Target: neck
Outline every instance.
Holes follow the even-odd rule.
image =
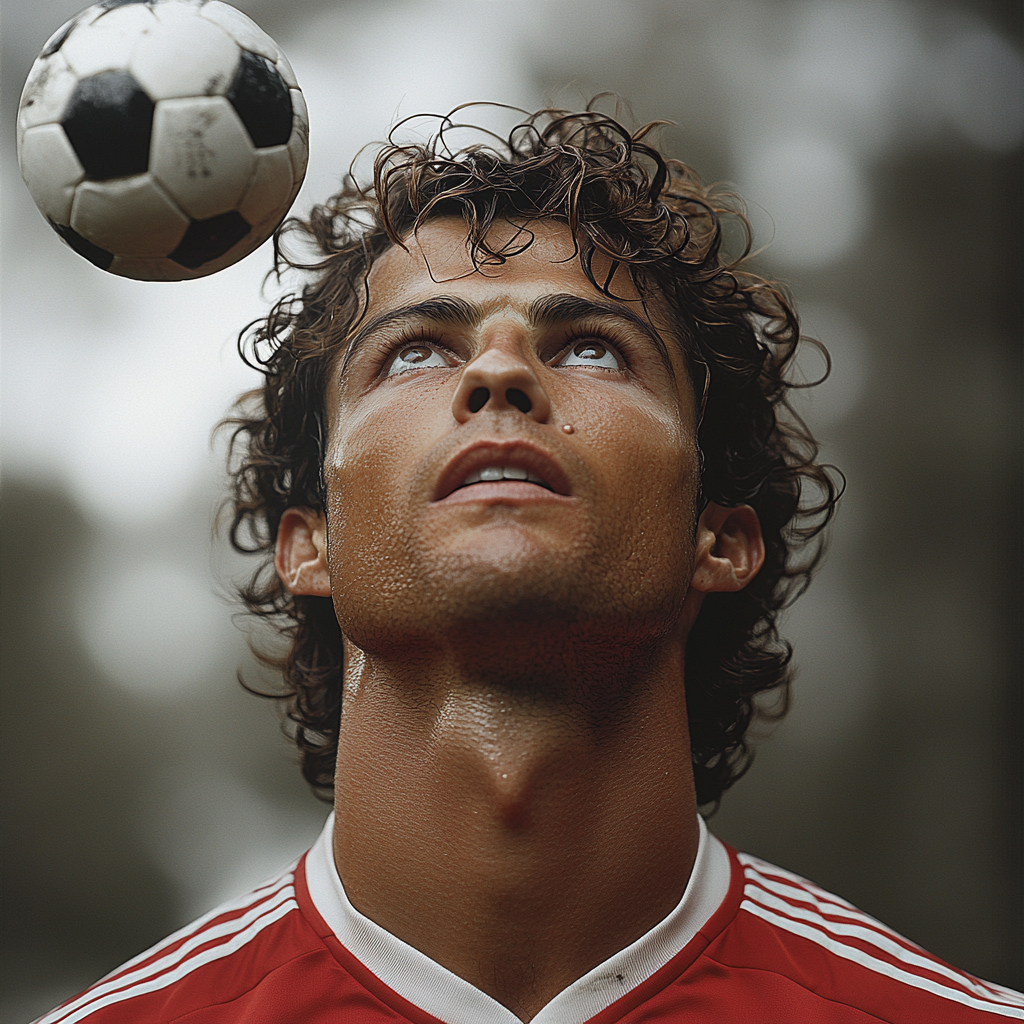
[[[598,688],[580,673],[512,672],[505,661],[499,679],[449,652],[407,663],[369,656],[346,643],[347,669],[336,778],[335,858],[349,898],[363,914],[502,1003],[525,1022],[562,989],[649,930],[680,901],[695,859],[699,839],[682,680],[682,649],[667,649],[627,667],[601,659],[604,675]]]

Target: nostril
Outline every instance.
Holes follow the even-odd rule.
[[[479,387],[474,389],[469,398],[468,403],[469,410],[473,413],[478,412],[488,402],[490,395],[489,390],[484,387]]]
[[[524,413],[529,413],[532,408],[532,403],[529,397],[520,389],[512,388],[506,391],[506,400],[520,411]]]

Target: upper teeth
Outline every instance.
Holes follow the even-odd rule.
[[[478,482],[492,482],[504,479],[517,480],[524,480],[538,484],[545,485],[540,478],[524,469],[517,467],[507,467],[489,466],[470,474],[463,482],[462,487]]]

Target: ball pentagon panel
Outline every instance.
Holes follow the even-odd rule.
[[[162,190],[149,174],[109,182],[84,182],[77,188],[72,208],[71,225],[74,230],[95,244],[118,255],[138,257],[163,257],[180,243],[190,225],[189,219]]]
[[[233,210],[211,218],[191,221],[180,244],[169,254],[169,259],[191,270],[196,270],[206,264],[218,259],[249,235],[252,226],[237,212]]]
[[[253,21],[241,12],[220,0],[209,0],[199,11],[201,17],[215,24],[228,34],[241,48],[262,56],[275,63],[279,62],[283,55],[273,39]]]
[[[255,147],[260,148],[287,144],[293,125],[293,109],[289,88],[274,65],[265,58],[249,51],[242,51],[238,69],[226,95],[238,113]]]
[[[154,110],[154,103],[127,71],[105,71],[80,81],[68,102],[62,122],[65,131],[89,178],[99,180],[122,177],[143,173],[147,170]]]
[[[255,249],[266,240],[272,229],[265,231],[261,234],[257,234],[256,229],[252,228],[249,233],[239,240],[235,245],[228,249],[221,255],[200,266],[198,272],[204,274],[212,273],[231,265]]]
[[[107,71],[126,69],[138,41],[158,25],[150,7],[145,4],[135,4],[101,12],[92,22],[83,21],[75,25],[60,49],[72,70],[81,78]]]
[[[85,178],[85,171],[78,159],[61,125],[52,123],[34,126],[23,133],[19,154],[23,177],[38,208],[49,221],[69,225],[76,186]]]
[[[186,20],[167,24],[159,23],[146,35],[140,39],[127,67],[155,101],[170,98],[224,94],[235,76],[239,62],[240,52],[234,41],[221,29],[207,20],[194,16]]]
[[[154,119],[150,169],[161,184],[186,213],[194,219],[204,219],[228,212],[239,203],[255,168],[255,156],[248,133],[228,100],[220,96],[163,100],[157,105]]]

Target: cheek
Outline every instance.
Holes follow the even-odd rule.
[[[608,512],[604,518],[605,544],[618,548],[635,574],[649,577],[676,576],[687,573],[692,561],[693,531],[699,487],[698,456],[692,435],[674,412],[654,402],[607,403],[578,417],[580,438],[589,438],[595,449],[598,487]]]
[[[614,397],[602,403],[589,403],[577,418],[580,437],[597,452],[595,465],[608,492],[640,514],[656,505],[660,516],[671,512],[675,505],[686,516],[692,513],[698,478],[698,459],[692,432],[686,429],[677,411],[651,399],[646,401],[628,400],[615,401]]]
[[[331,551],[334,560],[345,561],[363,553],[378,557],[387,552],[400,525],[397,505],[398,489],[395,485],[407,469],[406,463],[414,432],[404,427],[409,421],[399,416],[386,417],[387,410],[378,408],[381,403],[367,403],[355,414],[346,416],[332,431],[325,472],[330,513]]]
[[[350,409],[336,413],[331,429],[331,450],[328,457],[334,484],[350,503],[366,504],[373,494],[375,502],[380,496],[391,497],[398,491],[432,442],[445,405],[450,406],[450,399],[438,389],[429,391],[419,388],[397,388],[364,396]]]
[[[409,505],[424,456],[440,435],[450,411],[450,398],[442,390],[396,389],[386,394],[365,396],[350,410],[335,412],[326,464],[332,572],[345,589],[361,588],[360,580],[384,589],[398,585],[403,575],[399,563],[409,545]]]

